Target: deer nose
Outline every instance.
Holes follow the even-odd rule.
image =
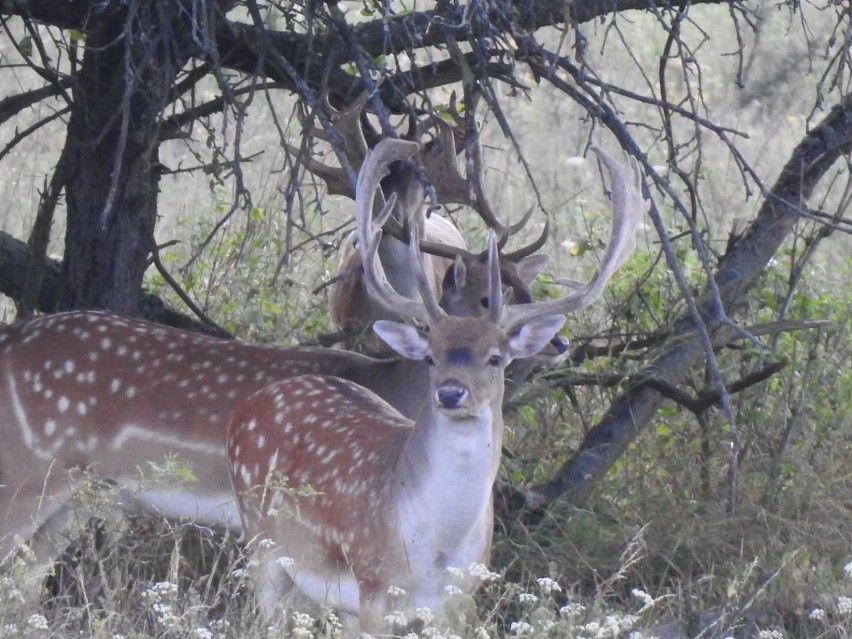
[[[555,349],[559,355],[563,354],[568,350],[569,344],[569,340],[565,337],[561,335],[556,335],[551,339],[550,343]]]
[[[436,397],[439,404],[444,408],[452,409],[458,408],[463,400],[467,395],[467,389],[458,380],[449,380],[441,385],[436,392]]]

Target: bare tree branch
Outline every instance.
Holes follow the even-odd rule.
[[[790,233],[817,184],[834,162],[852,150],[852,96],[846,96],[821,123],[807,134],[795,149],[760,210],[746,232],[723,258],[715,274],[715,280],[726,314],[731,315],[741,307],[760,273]],[[672,386],[681,383],[689,372],[702,364],[703,348],[695,333],[694,319],[686,314],[678,323],[669,347],[632,380],[629,389],[614,402],[599,423],[587,433],[576,454],[547,482],[535,487],[526,494],[526,507],[538,508],[557,498],[568,499],[579,506],[583,504],[599,481],[623,452],[652,421],[665,398],[648,380],[661,380]],[[718,325],[713,332],[714,343],[723,343],[740,332],[730,325]],[[697,300],[702,316],[715,314],[712,304],[713,297],[707,289]]]

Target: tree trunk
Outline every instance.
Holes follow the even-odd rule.
[[[188,31],[180,17],[180,3],[169,0],[153,0],[120,6],[122,10],[109,9],[92,17],[87,26],[84,58],[73,92],[73,109],[68,128],[67,223],[65,255],[58,304],[59,310],[79,308],[103,308],[130,315],[137,313],[142,279],[153,243],[159,176],[157,165],[161,113],[169,102],[176,75],[186,58],[186,47],[179,46]]]

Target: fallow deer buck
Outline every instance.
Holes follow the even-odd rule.
[[[635,231],[649,205],[641,194],[641,173],[632,158],[627,169],[597,150],[612,179],[612,234],[601,264],[591,280],[560,300],[509,306],[501,289],[495,235],[489,240],[489,315],[478,319],[447,316],[431,294],[419,255],[419,226],[413,225],[410,250],[421,300],[404,297],[390,286],[377,253],[381,229],[359,242],[369,294],[388,312],[410,320],[406,322],[375,321],[374,331],[402,357],[429,364],[429,383],[410,386],[409,392],[422,399],[422,410],[415,416],[401,414],[369,389],[330,375],[310,375],[287,378],[262,389],[238,407],[228,427],[226,454],[246,534],[258,540],[258,584],[261,607],[270,614],[291,582],[309,599],[357,616],[363,631],[375,631],[389,610],[424,606],[438,610],[452,581],[446,568],[488,562],[493,524],[492,487],[499,468],[503,427],[501,402],[504,390],[503,371],[513,359],[533,356],[562,327],[566,314],[588,305],[601,295],[604,285],[633,249]],[[370,152],[359,174],[356,203],[359,225],[370,217],[381,177],[391,163],[411,156],[418,148],[413,142],[387,139]],[[380,227],[393,203],[389,202],[377,223]],[[472,580],[463,585],[470,592],[475,586]]]

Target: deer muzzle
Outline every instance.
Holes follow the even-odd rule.
[[[443,409],[454,410],[462,407],[469,394],[468,390],[463,383],[455,379],[449,379],[438,386],[435,393],[435,397],[439,407]]]

